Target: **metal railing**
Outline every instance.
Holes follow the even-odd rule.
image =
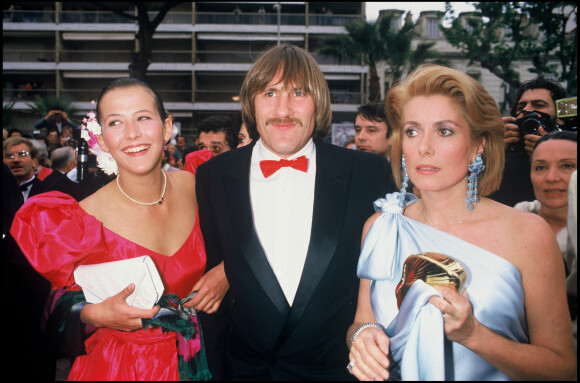
[[[100,50],[65,50],[60,52],[59,56],[60,58],[60,62],[66,62],[70,63],[75,62],[106,63],[110,63],[131,62],[131,52],[128,50],[122,51]]]
[[[56,94],[56,89],[52,88],[42,89],[26,89],[22,87],[16,88],[3,88],[3,102],[19,102],[17,101],[31,102],[32,103],[36,97],[41,96],[47,96]]]
[[[21,22],[44,23],[55,23],[55,11],[39,11],[16,10],[3,10],[3,22]]]
[[[53,88],[26,90],[28,89],[4,89],[3,100],[5,102],[19,101],[32,102],[38,96],[47,96],[56,94],[56,90]],[[239,96],[239,90],[234,89],[224,90],[215,90],[199,89],[195,91],[195,102],[218,102],[227,103],[234,102],[232,97]],[[88,89],[90,88],[76,89],[64,88],[59,91],[60,96],[81,102],[93,99],[99,94],[100,89]],[[192,94],[191,90],[181,90],[157,88],[157,90],[164,102],[192,102]],[[331,104],[359,104],[361,99],[361,92],[351,92],[339,90],[330,90]]]
[[[60,14],[60,22],[65,23],[112,23],[116,24],[123,23],[135,23],[135,20],[131,19],[115,13],[108,11],[62,11]],[[127,14],[134,15],[134,12],[126,12]]]
[[[217,51],[201,50],[196,52],[196,62],[201,63],[252,63],[256,56],[257,52],[241,51]]]
[[[108,63],[131,62],[131,52],[129,49],[125,50],[92,50],[62,50],[58,52],[59,62],[64,63],[80,63],[84,62],[99,63]],[[248,64],[253,62],[256,52],[242,51],[220,51],[200,50],[195,53],[196,63],[231,63]],[[32,51],[26,50],[3,49],[3,62],[56,62],[57,51],[52,50],[36,50]],[[186,50],[173,50],[161,51],[157,50],[152,52],[152,62],[192,63],[192,58],[193,52]],[[319,64],[326,65],[360,65],[360,61],[356,58],[344,59],[340,60],[332,56],[322,55],[313,52],[313,55]]]
[[[26,50],[21,50],[3,49],[3,62],[55,62],[55,50],[43,50],[35,49],[34,51]]]
[[[362,20],[360,15],[309,15],[309,26],[343,26],[352,22]]]
[[[231,24],[254,25],[278,25],[278,18],[276,13],[253,13],[235,14],[202,12],[198,12],[196,15],[196,24]],[[280,25],[305,25],[305,14],[281,14],[280,21]]]
[[[240,14],[213,12],[195,12],[195,24],[229,24],[252,25],[278,25],[277,13],[246,13]],[[110,11],[101,10],[89,11],[74,11],[66,10],[59,13],[59,23],[81,23],[94,24],[101,23],[105,24],[134,23],[136,21]],[[55,10],[41,10],[37,11],[19,10],[3,10],[3,22],[12,22],[51,23],[56,22]],[[362,19],[357,15],[323,15],[317,14],[308,16],[308,23],[312,26],[340,26]],[[163,20],[163,24],[194,24],[193,12],[169,12]],[[280,18],[280,25],[306,25],[306,15],[302,13],[281,13]],[[157,12],[150,12],[150,18],[156,17]],[[134,11],[126,11],[130,15],[134,15]]]
[[[239,90],[217,90],[219,91],[211,90],[204,90],[198,89],[195,93],[195,98],[196,102],[234,102],[233,97],[239,96]]]

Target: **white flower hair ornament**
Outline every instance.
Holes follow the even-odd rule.
[[[117,164],[111,154],[102,150],[99,146],[97,136],[102,134],[102,129],[97,121],[95,113],[92,111],[87,114],[87,117],[83,118],[83,123],[81,126],[81,136],[87,143],[91,151],[97,158],[97,166],[107,174],[107,175],[118,174],[118,169]],[[91,101],[91,104],[95,105],[95,101]]]

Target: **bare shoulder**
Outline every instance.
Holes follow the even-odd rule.
[[[103,209],[103,206],[108,206],[110,207],[114,200],[111,196],[113,194],[111,190],[113,188],[117,188],[116,183],[111,182],[106,185],[91,195],[79,202],[79,204],[83,210],[90,214],[94,216],[101,221],[103,220],[102,214],[107,209]]]
[[[370,228],[374,223],[380,216],[382,213],[383,212],[380,211],[376,212],[368,218],[364,225],[365,229],[366,230],[370,229]]]
[[[511,234],[515,238],[519,238],[523,240],[523,243],[544,241],[546,238],[550,238],[554,235],[546,221],[538,215],[533,213],[518,210],[494,201],[492,202],[496,205],[497,211],[495,215],[498,223],[503,221],[503,225],[508,226]]]
[[[172,172],[167,172],[168,181],[171,183],[175,183],[185,188],[195,187],[195,175],[188,171],[174,171]]]
[[[381,211],[379,211],[375,213],[368,218],[363,227],[363,240],[366,236],[366,235],[376,220],[380,217],[381,213]]]
[[[487,243],[485,247],[489,246],[491,251],[508,260],[521,270],[527,267],[541,267],[547,262],[552,262],[553,257],[560,256],[555,236],[548,224],[543,218],[535,214],[518,210],[488,199],[486,206],[485,229],[484,231]]]
[[[195,187],[196,179],[194,174],[188,171],[174,171],[168,173],[168,194],[172,197],[170,197],[173,202],[182,209],[186,209],[186,202],[191,201],[195,207],[196,195]]]

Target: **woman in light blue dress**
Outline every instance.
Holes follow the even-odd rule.
[[[549,380],[572,379],[576,378],[576,359],[573,351],[570,318],[567,310],[564,266],[554,234],[545,221],[532,214],[521,212],[484,197],[499,187],[504,164],[503,123],[495,102],[482,86],[466,74],[442,66],[426,65],[418,69],[402,84],[390,90],[386,102],[388,119],[393,129],[391,163],[401,190],[375,202],[376,213],[368,220],[363,231],[363,246],[357,271],[361,281],[356,317],[347,334],[350,364],[346,368],[360,380],[381,380],[389,378],[408,380],[481,380],[536,379]],[[412,254],[431,252],[443,254],[461,263],[467,275],[463,291],[459,293],[448,287],[434,287],[420,280],[412,284],[398,308],[395,289],[401,279],[404,261]],[[406,192],[409,179],[420,192],[421,200]]]

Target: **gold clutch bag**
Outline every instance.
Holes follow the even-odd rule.
[[[466,278],[466,272],[462,264],[454,259],[442,254],[431,252],[425,252],[409,256],[405,261],[403,267],[402,278],[396,288],[397,306],[400,307],[407,292],[415,281],[420,279],[430,285],[448,287],[453,289],[461,294]]]

